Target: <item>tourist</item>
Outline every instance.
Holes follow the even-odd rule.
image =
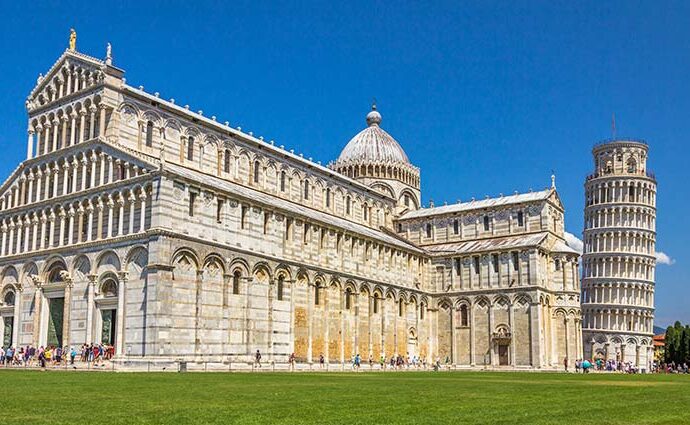
[[[0,346],[0,366],[4,365],[5,361],[5,352],[4,347]]]
[[[565,357],[563,362],[564,366],[565,373],[566,372],[568,372],[568,359],[569,358]]]
[[[322,353],[321,355],[320,353],[319,358],[319,364],[321,369],[323,369],[325,364],[325,359]]]
[[[381,370],[385,370],[385,359],[383,355],[381,355],[380,358],[379,362],[380,364],[380,368]]]
[[[358,372],[360,368],[361,358],[358,352],[355,357],[355,367]]]
[[[74,347],[71,347],[70,350],[70,365],[74,365],[77,353]]]
[[[373,357],[370,353],[368,360],[370,368],[370,371],[373,367]]]
[[[295,354],[293,351],[290,355],[288,360],[289,364],[290,370],[294,371],[295,365]]]
[[[257,365],[260,369],[261,367],[261,355],[260,350],[257,349],[255,355],[255,365]]]

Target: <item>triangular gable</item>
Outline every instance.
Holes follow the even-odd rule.
[[[49,103],[50,95],[50,91],[56,89],[55,83],[58,76],[70,67],[75,67],[86,72],[91,72],[97,75],[102,76],[106,66],[104,62],[100,60],[76,51],[73,51],[68,49],[60,56],[44,76],[38,78],[36,85],[30,93],[27,99],[27,108],[30,112],[34,109]],[[53,96],[53,101],[57,100]],[[42,98],[45,103],[41,103]]]
[[[555,205],[562,210],[564,210],[564,207],[560,197],[557,192],[555,188],[551,189],[550,193],[547,199],[549,202]]]
[[[101,151],[117,159],[123,160],[142,168],[152,171],[159,168],[160,162],[157,158],[147,155],[119,146],[111,145],[100,139],[95,140],[71,146],[53,153],[22,162],[0,186],[0,197],[5,196],[15,183],[19,184],[19,180],[24,171],[28,168],[32,168],[36,165],[54,161],[56,157],[60,157],[69,156],[75,153],[79,153],[83,149],[95,149],[100,147]]]

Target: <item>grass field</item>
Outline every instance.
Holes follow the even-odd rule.
[[[690,424],[690,377],[674,375],[583,375],[536,373],[445,372],[359,373],[189,373],[185,374],[163,373],[140,374],[136,373],[54,372],[0,370],[0,423],[5,424],[191,424],[276,424],[444,424]]]

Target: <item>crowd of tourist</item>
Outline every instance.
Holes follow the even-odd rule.
[[[106,344],[84,344],[80,347],[57,347],[52,345],[47,347],[41,346],[37,348],[30,345],[23,347],[0,347],[0,367],[37,367],[45,368],[47,367],[72,366],[76,367],[77,361],[90,366],[104,366],[106,361],[111,359],[114,355],[114,346]]]
[[[659,373],[687,374],[690,373],[689,366],[687,362],[682,363],[669,362],[671,363],[665,363],[659,366]]]

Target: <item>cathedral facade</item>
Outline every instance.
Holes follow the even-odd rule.
[[[422,207],[419,169],[413,165],[398,142],[381,128],[382,116],[375,108],[366,116],[366,127],[348,142],[337,160],[325,167],[274,144],[126,83],[123,70],[113,65],[109,47],[104,60],[85,55],[72,45],[39,80],[27,99],[28,123],[27,155],[0,187],[0,335],[3,346],[73,346],[91,342],[114,344],[118,367],[134,367],[140,362],[204,362],[212,365],[247,364],[258,349],[265,359],[283,366],[292,352],[300,364],[308,364],[323,355],[328,364],[345,364],[356,354],[377,360],[399,354],[462,367],[557,368],[582,356],[578,254],[564,241],[564,210],[554,184],[546,190],[434,207]]]

